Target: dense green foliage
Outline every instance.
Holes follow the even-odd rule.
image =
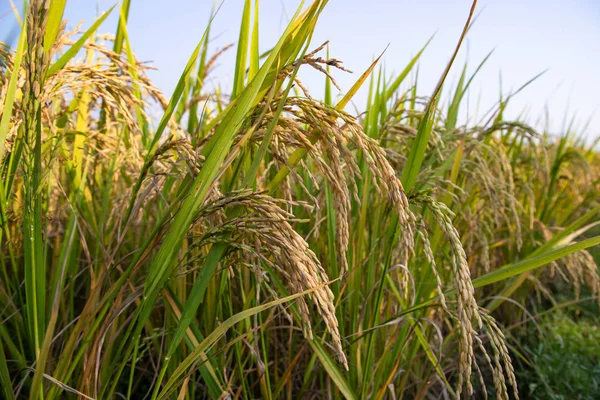
[[[528,363],[523,363],[517,369],[517,377],[522,384],[521,391],[521,397],[528,399],[571,399],[590,400],[600,398],[600,331],[598,319],[574,319],[562,311],[544,318],[540,322],[541,332],[531,332],[523,347],[528,357]]]

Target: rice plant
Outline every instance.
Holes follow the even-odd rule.
[[[62,17],[66,0],[31,0],[25,10],[17,47],[0,46],[0,239],[2,248],[0,290],[0,384],[5,398],[57,399],[334,398],[518,398],[518,386],[503,325],[518,323],[536,298],[552,298],[551,282],[564,279],[578,296],[583,285],[596,297],[600,288],[598,269],[587,249],[600,243],[588,233],[598,222],[600,165],[594,146],[569,131],[559,138],[535,130],[524,121],[505,120],[503,113],[512,96],[504,98],[478,122],[460,126],[458,117],[465,94],[484,61],[471,73],[466,65],[455,88],[442,89],[474,15],[475,1],[455,50],[433,93],[423,97],[411,75],[426,45],[397,76],[386,76],[377,59],[335,103],[332,93],[336,74],[348,73],[342,61],[330,57],[325,45],[310,42],[326,0],[317,0],[299,8],[266,54],[259,54],[258,1],[245,0],[231,94],[204,85],[226,47],[210,55],[211,17],[169,100],[147,78],[148,66],[136,58],[127,34],[130,0],[107,11],[88,27],[67,31]],[[314,93],[298,79],[300,69],[313,69],[323,74],[324,87]],[[362,85],[370,90],[364,114],[352,115],[348,105]],[[103,20],[117,12],[120,22],[116,34],[100,34]]]

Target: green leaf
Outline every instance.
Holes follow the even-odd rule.
[[[474,1],[462,32],[454,52],[432,94],[418,129],[417,135],[413,142],[407,163],[404,168],[401,180],[406,191],[410,191],[414,186],[422,165],[430,135],[432,130],[438,96],[440,92],[444,82],[447,77],[464,39],[472,20],[477,2]]]
[[[323,345],[316,340],[309,340],[308,342],[311,347],[332,380],[333,382],[347,400],[357,399],[357,397],[345,378],[343,373],[338,367],[338,365],[331,357],[324,348]]]
[[[416,137],[413,141],[407,162],[404,167],[401,180],[405,191],[409,191],[414,187],[423,161],[425,156],[430,135],[432,131],[436,112],[436,102],[435,96],[430,102],[419,124]]]
[[[259,0],[255,0],[253,26],[251,41],[250,52],[250,64],[248,74],[248,79],[251,80],[255,76],[258,71],[259,67],[259,61],[260,57],[259,50]]]
[[[474,72],[465,84],[466,70],[467,65],[465,65],[455,92],[455,94],[449,108],[446,119],[446,132],[449,133],[455,129],[458,118],[459,107],[463,98],[475,77],[487,61],[493,52],[489,52],[486,56],[478,66]]]
[[[575,252],[600,244],[600,236],[596,236],[585,240],[549,251],[539,256],[531,258],[512,264],[505,266],[473,280],[473,286],[477,288],[489,285],[524,273],[552,262]]]
[[[394,94],[398,89],[407,76],[414,67],[424,51],[433,39],[433,35],[415,56],[411,60],[405,67],[403,70],[388,88],[385,94],[385,101],[388,101]]]
[[[241,91],[244,86],[244,79],[246,70],[248,51],[248,45],[250,33],[251,0],[245,0],[238,43],[234,80],[232,92],[232,97],[235,98]]]
[[[9,125],[12,114],[16,92],[16,88],[24,52],[26,45],[26,34],[27,28],[25,23],[21,30],[16,53],[14,58],[13,69],[10,79],[6,95],[6,98],[3,109],[2,118],[0,121],[0,159],[4,156],[5,143]]]
[[[455,394],[451,384],[448,381],[442,368],[442,366],[435,356],[426,337],[421,328],[419,323],[410,318],[409,320],[412,327],[413,327],[419,343],[423,349],[426,353],[427,357],[432,365],[436,371],[439,377],[445,385],[447,390],[449,390],[454,396]]]
[[[348,103],[354,96],[362,86],[366,80],[371,74],[373,70],[385,52],[385,49],[380,55],[367,69],[359,78],[353,85],[351,88],[344,96],[335,106],[335,110],[343,110]]]
[[[48,15],[44,40],[44,49],[45,53],[48,53],[55,41],[61,24],[66,3],[66,0],[51,0]]]
[[[121,6],[120,11],[122,22],[118,25],[113,47],[113,51],[118,54],[120,54],[122,49],[123,41],[126,34],[125,29],[128,19],[131,2],[131,0],[124,0]]]
[[[4,345],[2,342],[2,337],[0,334],[0,385],[2,388],[5,398],[5,399],[10,400],[14,399],[14,394],[12,384],[9,373],[7,365],[6,360],[4,349]]]

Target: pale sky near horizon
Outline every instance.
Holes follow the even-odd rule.
[[[516,97],[508,111],[509,117],[525,113],[528,121],[539,128],[546,108],[549,113],[551,133],[562,133],[565,119],[577,118],[579,133],[586,122],[591,121],[585,133],[590,139],[600,136],[600,14],[600,0],[480,0],[477,10],[478,16],[454,67],[446,88],[454,85],[465,61],[469,62],[469,72],[473,70],[490,51],[494,52],[472,85],[469,98],[468,114],[463,112],[463,118],[480,116],[498,100],[502,75],[502,90],[505,95],[547,68],[546,73]],[[346,91],[378,54],[388,46],[383,63],[388,76],[401,71],[431,36],[436,35],[419,62],[419,93],[429,96],[452,53],[470,9],[471,0],[372,0],[330,0],[317,25],[312,48],[329,39],[331,56],[342,60],[355,74],[336,72],[334,77]],[[205,29],[213,4],[213,0],[132,0],[129,22],[130,40],[138,58],[158,68],[151,76],[157,86],[170,95],[192,51]],[[260,0],[260,48],[265,51],[273,45],[285,27],[288,15],[292,15],[300,2],[296,0]],[[215,49],[237,41],[243,0],[225,0],[213,23],[211,48]],[[99,14],[112,6],[116,0],[67,0],[66,18],[71,29],[82,19],[87,28]],[[222,58],[211,79],[226,89],[231,87],[235,49],[231,49]],[[14,23],[8,0],[0,0],[0,41],[6,40]],[[315,97],[321,97],[323,90],[323,77],[309,72],[302,78]],[[115,32],[117,10],[100,28],[98,32]],[[365,90],[356,98],[356,107],[363,110],[366,94]]]

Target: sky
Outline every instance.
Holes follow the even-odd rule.
[[[541,72],[546,73],[514,98],[507,112],[508,117],[524,116],[530,124],[540,128],[548,118],[551,133],[559,134],[565,131],[566,121],[576,120],[575,130],[591,139],[600,135],[600,0],[480,0],[477,9],[477,19],[467,38],[449,78],[446,90],[455,84],[464,64],[468,61],[468,71],[473,71],[488,53],[494,51],[473,83],[461,118],[474,122],[498,101],[501,92],[507,95]],[[319,20],[312,42],[313,49],[329,39],[331,56],[341,60],[353,73],[336,72],[334,76],[343,90],[347,90],[376,57],[387,47],[382,64],[388,77],[398,73],[434,34],[433,40],[419,62],[419,91],[421,95],[430,95],[454,49],[470,9],[471,0],[330,0]],[[128,29],[133,49],[139,60],[150,62],[157,70],[149,73],[155,84],[168,95],[172,92],[187,61],[205,29],[213,4],[213,0],[132,0]],[[260,51],[269,49],[276,41],[299,4],[300,0],[260,0]],[[238,40],[243,0],[224,0],[213,23],[211,49],[215,50]],[[67,0],[66,18],[70,29],[83,20],[85,29],[104,11],[114,5],[116,0]],[[232,86],[235,48],[224,54],[211,78],[211,84],[220,86],[226,90]],[[9,0],[0,0],[0,41],[9,38],[14,22]],[[300,77],[315,97],[322,97],[324,77],[315,73],[306,73]],[[118,13],[114,13],[100,28],[98,32],[115,32]],[[355,108],[363,110],[367,91],[362,90],[355,99]],[[23,0],[13,0],[18,6]]]

